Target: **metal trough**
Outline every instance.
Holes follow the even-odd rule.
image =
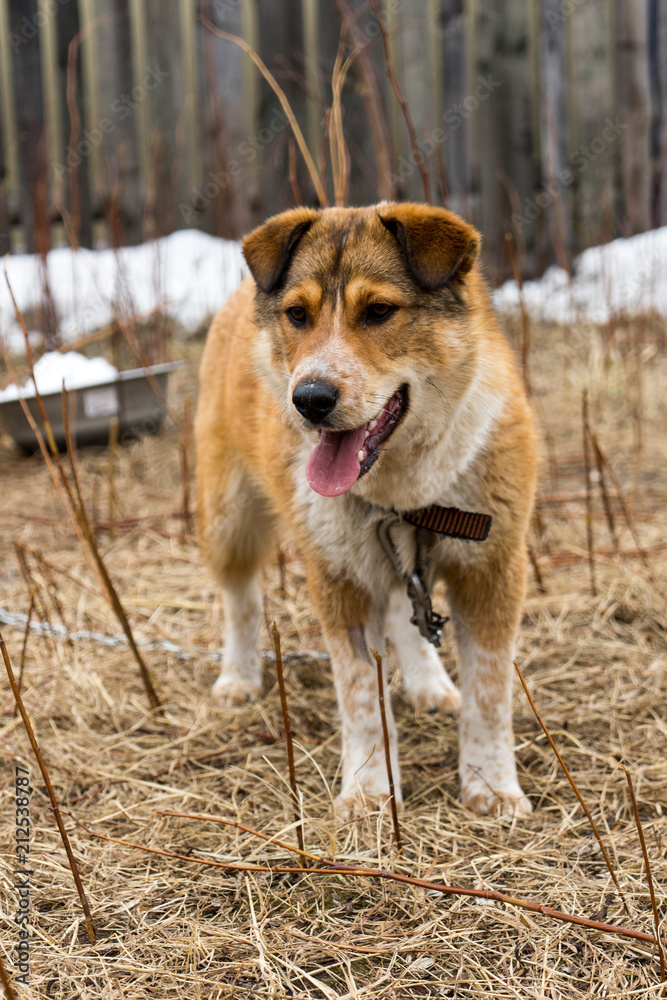
[[[115,379],[98,385],[70,390],[70,425],[74,441],[79,446],[108,443],[112,418],[118,417],[120,440],[156,433],[164,418],[169,373],[184,366],[186,362],[176,361],[120,372]],[[24,452],[34,452],[39,446],[18,399],[0,402],[0,421],[4,429]],[[64,449],[66,445],[61,392],[45,394],[41,396],[58,447]],[[24,399],[41,430],[42,424],[35,397]]]

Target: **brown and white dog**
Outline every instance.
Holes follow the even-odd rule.
[[[369,208],[294,209],[272,218],[245,238],[243,249],[251,274],[213,321],[203,357],[196,423],[198,505],[203,556],[223,588],[225,624],[224,663],[213,693],[228,706],[258,697],[262,678],[257,646],[262,604],[258,575],[281,523],[289,529],[305,561],[309,592],[329,650],[342,720],[343,768],[338,807],[343,815],[388,797],[376,674],[367,648],[384,649],[387,634],[402,672],[405,695],[417,711],[460,711],[460,774],[463,802],[483,814],[495,809],[526,815],[532,807],[518,784],[514,755],[511,700],[514,647],[525,592],[526,536],[535,486],[535,438],[531,414],[509,348],[496,323],[478,259],[478,232],[450,211],[424,205],[385,203]],[[378,539],[377,524],[390,511],[407,512],[433,504],[490,514],[494,520],[487,540],[479,543],[433,535],[428,552],[427,581],[445,580],[460,658],[460,696],[434,648],[410,622],[411,609],[404,587]],[[391,536],[408,573],[415,558],[415,528],[400,522]],[[388,722],[394,776],[398,776],[396,728],[389,707]]]

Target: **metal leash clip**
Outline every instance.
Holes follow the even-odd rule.
[[[398,578],[407,582],[407,593],[412,605],[413,615],[409,621],[419,629],[420,634],[436,647],[440,646],[444,626],[449,619],[440,615],[433,611],[430,596],[423,577],[423,543],[426,533],[417,528],[417,553],[415,569],[410,573],[405,573],[401,560],[391,537],[391,527],[402,522],[400,516],[393,514],[378,522],[377,529],[378,539],[391,562]]]

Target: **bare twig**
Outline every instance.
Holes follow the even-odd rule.
[[[625,765],[620,765],[626,776],[635,821],[640,841],[651,902],[660,967],[661,983],[666,981],[665,961],[662,942],[660,936],[660,921],[655,894],[648,852],[631,776]]]
[[[105,593],[121,625],[138,666],[151,707],[157,709],[162,706],[155,690],[149,670],[138,648],[127,616],[101,556],[87,516],[81,491],[72,440],[68,409],[67,393],[63,386],[62,394],[63,414],[67,451],[74,487],[75,497],[71,495],[71,503],[81,532],[94,563],[98,576],[102,581]]]
[[[95,931],[90,911],[66,830],[63,823],[61,814],[49,776],[29,718],[25,709],[20,691],[14,675],[9,655],[2,635],[0,632],[0,648],[13,694],[48,793],[54,815],[65,849],[82,906],[90,942],[94,944],[96,940]]]
[[[108,450],[107,454],[108,458],[107,478],[108,482],[108,520],[112,522],[118,507],[116,490],[115,485],[115,476],[116,468],[115,455],[118,441],[119,421],[117,416],[113,416],[110,422],[109,433]]]
[[[407,101],[402,91],[395,73],[387,29],[382,16],[377,0],[370,0],[371,6],[374,12],[381,32],[385,56],[387,74],[401,109],[409,135],[413,157],[421,176],[425,199],[426,203],[432,203],[432,194],[430,180],[421,151],[418,144],[416,132]]]
[[[584,389],[582,395],[582,427],[584,467],[586,498],[586,534],[591,591],[592,597],[597,595],[595,575],[594,540],[593,535],[592,499],[591,480],[590,457],[590,426],[588,416],[588,399],[587,390]]]
[[[615,522],[606,483],[605,470],[605,460],[596,437],[592,429],[589,424],[589,432],[593,449],[593,453],[598,475],[598,483],[602,500],[608,527],[615,552],[618,551],[618,539],[615,526]]]
[[[325,207],[327,203],[325,191],[320,179],[316,166],[308,149],[305,139],[292,110],[286,95],[255,50],[242,38],[219,29],[204,15],[200,15],[201,24],[218,37],[232,42],[240,47],[251,59],[276,95],[287,117],[295,139],[301,151],[320,205]]]
[[[192,399],[191,395],[186,395],[184,402],[181,439],[182,504],[184,542],[186,535],[192,535],[192,516],[190,506],[190,477],[189,452],[191,445],[192,417]]]
[[[293,137],[291,135],[288,142],[288,175],[295,207],[302,204],[302,198],[298,183],[296,153],[296,149]]]
[[[531,707],[537,720],[549,742],[587,818],[601,851],[610,874],[622,901],[626,914],[630,912],[624,895],[622,891],[607,851],[603,842],[597,826],[576,784],[547,727],[536,706],[518,663],[513,660],[515,668]]]
[[[522,330],[521,358],[522,362],[522,373],[524,386],[529,397],[532,396],[532,387],[530,379],[530,321],[523,293],[523,281],[514,247],[513,237],[511,233],[505,233],[506,245],[514,279],[518,288]]]
[[[292,794],[297,835],[300,851],[305,852],[303,822],[296,778],[292,737],[283,671],[282,657],[279,631],[274,621],[271,630],[274,644],[276,663],[276,670],[285,730],[290,785]]]
[[[350,161],[345,142],[342,114],[342,91],[349,70],[360,48],[355,48],[348,58],[343,62],[343,47],[340,43],[332,75],[332,85],[333,99],[327,126],[334,191],[334,198],[336,206],[343,206],[347,204],[349,185]]]
[[[602,449],[595,430],[589,423],[589,434],[594,448],[598,453],[603,466],[607,469],[612,480],[623,515],[634,542],[652,583],[657,586],[646,550],[640,542],[629,506],[626,501],[624,493],[617,475],[611,463]]]
[[[89,565],[98,579],[103,591],[122,627],[139,668],[152,708],[160,708],[160,702],[154,689],[150,675],[136,644],[128,619],[98,549],[84,510],[79,510],[71,485],[63,467],[45,408],[34,377],[34,369],[28,332],[23,315],[16,302],[7,273],[5,263],[5,277],[16,314],[24,336],[28,366],[35,388],[35,397],[51,452],[47,448],[42,434],[25,400],[20,396],[19,401],[25,416],[33,432],[58,495],[80,542]],[[0,334],[0,348],[8,371],[13,382],[17,382],[11,359]],[[69,437],[69,426],[66,422],[66,429]],[[67,440],[71,451],[71,440]]]
[[[507,895],[498,891],[459,886],[429,881],[383,869],[375,869],[358,865],[339,863],[327,863],[324,859],[318,858],[321,868],[312,868],[271,865],[254,865],[242,862],[229,862],[215,861],[196,857],[191,854],[184,855],[107,836],[94,831],[68,812],[73,821],[93,837],[103,841],[169,858],[227,870],[261,872],[273,874],[303,874],[309,876],[339,874],[398,882],[441,894],[486,899],[539,914],[548,918],[655,945],[657,941],[655,935],[622,926],[591,919],[554,909],[538,902]],[[263,837],[267,837],[255,831],[249,831]],[[295,848],[289,848],[299,854]]]
[[[40,570],[46,582],[46,592],[49,596],[59,618],[68,633],[70,632],[68,625],[58,593],[58,589],[55,582],[51,565],[45,560],[41,552],[36,549],[30,549],[31,554],[37,563]],[[73,647],[72,641],[68,634],[66,640],[71,649]]]
[[[402,838],[399,823],[392,768],[389,737],[386,717],[384,687],[384,678],[382,658],[376,650],[370,649],[376,663],[378,690],[378,698],[383,734],[385,760],[389,787],[391,810],[395,841],[399,851],[403,850]]]
[[[30,630],[31,620],[35,602],[35,589],[33,589],[30,595],[30,601],[27,615],[22,645],[19,668],[18,689],[22,690],[23,679],[28,641]],[[18,705],[15,704],[14,716],[18,715]]]
[[[78,51],[81,43],[90,32],[101,23],[107,19],[107,15],[103,15],[88,22],[71,40],[68,47],[66,97],[68,110],[71,124],[70,139],[70,149],[76,149],[80,137],[81,123],[77,100],[77,63]],[[71,219],[68,229],[68,234],[74,250],[78,250],[80,244],[81,202],[78,169],[74,168],[69,170],[70,185]]]
[[[538,591],[542,594],[547,594],[546,587],[545,587],[541,570],[538,563],[537,556],[533,547],[529,545],[528,548],[528,555],[534,572],[538,587]]]
[[[55,651],[56,647],[47,604],[43,598],[42,589],[34,578],[29,564],[25,547],[21,543],[14,541],[13,545],[28,594],[34,596],[33,607],[37,602],[39,615],[42,621],[48,626],[47,630],[53,644]]]
[[[366,121],[370,131],[372,140],[371,145],[375,158],[378,199],[393,199],[399,194],[392,172],[391,140],[381,93],[373,64],[366,42],[355,47],[355,22],[362,8],[354,9],[347,0],[332,0],[342,26],[342,34],[346,36],[352,46],[357,48],[359,57],[357,67],[362,99],[366,109]]]
[[[274,837],[235,821],[203,814],[196,814],[167,810],[159,810],[157,815],[190,819],[215,823],[231,827],[251,834],[284,849],[320,863],[324,861],[328,864],[334,865],[336,862],[324,859],[320,856],[298,848]]]

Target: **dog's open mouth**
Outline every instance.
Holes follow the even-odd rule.
[[[320,430],[320,438],[307,464],[306,473],[311,488],[320,495],[333,497],[344,493],[373,466],[379,457],[381,447],[396,429],[408,406],[408,387],[404,384],[385,404],[377,416],[362,426],[346,431]]]

